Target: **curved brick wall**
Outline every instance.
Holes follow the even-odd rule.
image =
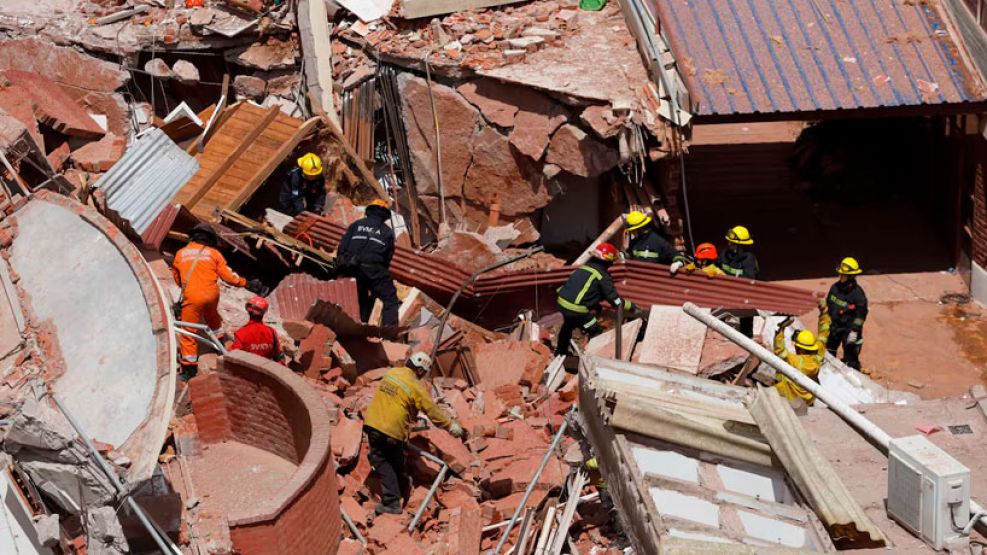
[[[205,444],[229,441],[244,443],[276,454],[298,465],[297,470],[277,494],[262,507],[250,509],[249,514],[231,513],[228,517],[231,538],[235,549],[244,555],[316,554],[320,555],[336,553],[340,540],[341,523],[335,467],[331,454],[329,416],[322,402],[304,381],[285,367],[252,354],[236,351],[221,358],[216,372],[197,377],[190,382],[192,403],[200,441]]]

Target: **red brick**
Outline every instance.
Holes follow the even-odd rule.
[[[86,95],[89,91],[112,92],[123,86],[129,79],[128,73],[120,70],[120,65],[89,56],[71,47],[58,46],[47,40],[32,38],[4,41],[0,54],[0,67],[33,72],[64,85],[72,86],[68,94],[74,97]]]
[[[346,538],[340,544],[337,555],[360,555],[364,553],[362,544],[357,540]]]
[[[407,344],[391,342],[392,341],[382,341],[381,344],[389,364],[393,366],[403,365],[408,357],[410,348]]]
[[[351,419],[341,415],[338,423],[333,427],[331,439],[332,450],[337,459],[339,466],[347,467],[355,463],[360,451],[362,439],[362,431],[363,425],[362,421]]]
[[[455,438],[445,431],[437,428],[430,428],[424,435],[433,447],[439,457],[456,473],[460,473],[468,467],[472,460],[472,455],[463,443],[459,439]]]
[[[451,510],[449,516],[449,526],[446,536],[446,542],[449,547],[449,552],[461,555],[478,555],[479,551],[483,525],[480,508],[474,501]]]
[[[366,529],[369,520],[370,514],[355,498],[345,495],[340,498],[341,507],[342,506],[346,513],[355,524],[362,529]]]
[[[503,384],[519,384],[526,375],[528,380],[539,372],[543,372],[551,357],[551,351],[541,343],[506,340],[493,343],[483,343],[476,345],[471,349],[474,355],[475,367],[479,382],[489,386],[495,386]]]
[[[495,473],[481,485],[489,496],[493,498],[501,498],[519,492],[523,492],[530,482],[543,457],[543,452],[518,460],[513,460]],[[548,462],[539,479],[535,489],[540,490],[547,490],[562,484],[565,475],[560,462],[553,459]]]
[[[369,371],[362,374],[356,379],[355,384],[358,387],[366,387],[383,378],[383,377],[391,368],[380,368]]]
[[[307,336],[299,344],[299,362],[301,372],[309,377],[317,378],[324,371],[332,367],[331,347],[335,339],[335,333],[327,327],[322,325],[314,325]]]
[[[102,139],[87,144],[72,152],[70,158],[77,168],[92,172],[106,172],[122,157],[125,149],[125,139],[108,132]]]
[[[35,103],[35,114],[39,120],[57,131],[70,136],[82,138],[97,139],[103,136],[105,132],[90,116],[88,112],[84,109],[56,83],[40,75],[19,70],[6,70],[3,74],[8,80],[17,85],[24,87],[31,95]]]
[[[372,527],[370,527],[366,535],[368,540],[388,549],[393,549],[391,541],[401,536],[406,534],[405,529],[406,525],[401,523],[402,515],[381,514],[375,518]],[[401,553],[399,550],[394,552]]]
[[[282,322],[282,327],[288,336],[293,340],[297,342],[303,341],[311,332],[315,325],[311,322],[305,321],[286,320]]]

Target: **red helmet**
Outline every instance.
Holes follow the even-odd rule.
[[[259,316],[263,316],[269,308],[269,303],[264,297],[258,296],[253,296],[246,304],[246,309],[248,313]]]
[[[600,243],[594,250],[592,254],[595,258],[605,261],[613,261],[617,258],[618,252],[616,248],[611,243]]]
[[[695,252],[695,256],[697,260],[716,260],[718,257],[716,246],[709,242],[698,245]]]

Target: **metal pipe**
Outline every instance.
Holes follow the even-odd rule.
[[[539,478],[561,440],[569,422],[569,417],[576,411],[574,404],[560,426],[550,446],[547,450],[539,466],[528,485],[518,505],[507,526],[501,536],[496,547],[492,553],[496,554],[500,552],[504,545],[511,531],[518,519],[527,501],[537,484]]]
[[[793,382],[818,398],[837,414],[887,451],[891,436],[839,399],[831,395],[818,383],[787,363],[772,352],[725,323],[691,303],[687,302],[682,306],[685,312],[749,352],[785,376]]]
[[[622,302],[617,306],[616,315],[615,338],[615,349],[614,358],[617,360],[623,360],[622,355],[622,329],[624,318],[624,303]]]
[[[749,352],[822,401],[835,413],[873,442],[887,455],[891,436],[860,413],[824,389],[821,385],[807,377],[800,371],[788,364],[775,354],[720,320],[707,313],[692,303],[687,302],[682,306],[685,312]],[[987,519],[985,509],[971,498],[969,506],[971,515],[976,518],[981,530],[987,528]]]
[[[410,443],[406,443],[406,446],[417,452],[420,455],[440,465],[448,465],[445,461],[433,454],[420,448],[415,445]]]
[[[460,286],[453,295],[443,313],[436,335],[431,353],[431,358],[433,361],[433,368],[435,367],[434,363],[440,342],[441,335],[452,312],[453,307],[465,289],[483,274],[495,270],[533,255],[544,250],[543,246],[539,245],[522,253],[480,269],[471,274]],[[431,374],[430,368],[426,376]]]
[[[415,528],[419,520],[423,514],[429,502],[436,492],[439,486],[444,479],[450,467],[444,463],[424,500],[418,509],[413,519],[407,528],[408,532],[412,532]]]
[[[127,503],[163,553],[172,553],[176,555],[183,555],[178,547],[165,537],[160,536],[157,527],[125,488],[119,477],[102,456],[80,424],[53,393],[48,392],[51,398],[87,447],[96,463],[105,474],[119,495],[126,497]]]
[[[340,504],[340,512],[343,519],[349,528],[356,538],[363,546],[367,546],[367,540],[359,531],[352,520],[346,512],[343,506]]]
[[[214,348],[223,355],[228,354],[229,351],[208,326],[202,324],[178,321],[174,321],[174,330],[180,334],[192,337]],[[183,329],[183,327],[198,329],[205,332],[208,338],[204,338],[196,334]]]

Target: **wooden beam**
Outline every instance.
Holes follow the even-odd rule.
[[[237,160],[277,116],[280,112],[279,106],[272,106],[265,115],[262,121],[247,134],[232,153],[230,153],[217,170],[212,173],[205,182],[200,187],[189,201],[185,203],[186,208],[191,211],[194,207],[211,189],[215,184],[233,165]]]
[[[333,97],[332,58],[328,16],[324,2],[320,0],[298,0],[296,14],[303,57],[302,64],[303,72],[314,111],[322,111],[330,119],[338,124],[339,120],[335,109]]]
[[[251,177],[234,200],[227,208],[233,211],[238,210],[256,191],[259,187],[295,148],[308,133],[312,131],[319,121],[317,117],[305,121],[292,136],[289,140],[283,143],[274,154],[269,158],[268,162]]]
[[[220,98],[212,112],[200,137],[188,150],[189,154],[201,153],[204,149],[204,146],[209,137],[221,123],[217,119],[222,117],[228,102],[228,98],[230,79],[229,74],[225,74],[223,78]]]
[[[357,170],[363,181],[373,189],[380,199],[388,200],[389,197],[373,173],[366,165],[346,139],[341,130],[338,123],[328,117],[325,112],[320,110],[315,107],[315,102],[312,100],[313,108],[322,119],[326,128],[335,140],[339,142],[349,160]],[[312,94],[310,91],[309,96],[311,102]]]
[[[623,216],[618,216],[598,237],[595,241],[590,244],[583,252],[572,264],[577,266],[582,265],[588,262],[594,249],[599,245],[610,240],[615,235],[618,233],[623,225]]]
[[[402,17],[410,19],[446,14],[454,12],[506,5],[519,2],[523,0],[403,0],[401,10]]]

